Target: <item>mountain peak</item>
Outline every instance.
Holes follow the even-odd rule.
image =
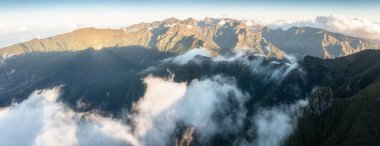
[[[361,50],[377,48],[377,46],[367,40],[343,35],[326,31],[326,30],[308,27],[293,27],[287,30],[278,29],[273,30],[266,27],[255,29],[251,26],[246,25],[244,21],[228,18],[205,18],[201,20],[190,18],[182,20],[173,17],[160,21],[156,21],[149,23],[141,23],[118,29],[98,29],[93,27],[83,28],[67,33],[43,39],[36,39],[26,42],[13,45],[0,50],[0,55],[9,54],[17,55],[37,51],[45,52],[52,51],[75,51],[90,48],[98,49],[116,46],[141,46],[147,48],[154,48],[160,51],[169,52],[182,53],[190,49],[203,47],[213,52],[225,52],[231,51],[237,48],[246,48],[255,53],[267,55],[278,58],[282,58],[285,53],[295,55],[301,58],[306,55],[310,55],[325,58],[331,58],[348,55]]]

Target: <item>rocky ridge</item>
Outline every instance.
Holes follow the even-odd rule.
[[[156,21],[149,23],[141,23],[118,29],[107,29],[85,28],[80,29],[67,33],[42,39],[34,39],[27,42],[17,44],[0,49],[0,55],[16,55],[33,52],[72,51],[84,50],[89,48],[93,48],[97,50],[104,48],[113,47],[138,46],[155,49],[165,52],[183,53],[190,49],[197,48],[206,48],[215,53],[224,53],[238,48],[264,55],[281,59],[287,54],[291,54],[301,58],[306,55],[310,55],[323,58],[334,58],[348,55],[366,49],[375,49],[377,45],[364,39],[356,38],[326,31],[321,29],[303,27],[305,28],[294,27],[287,30],[273,30],[265,27],[251,26],[242,21],[233,19],[225,18],[218,19],[210,18],[206,18],[202,20],[198,20],[191,18],[181,20],[174,18],[170,18],[162,21]]]

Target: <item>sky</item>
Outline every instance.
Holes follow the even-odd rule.
[[[112,28],[118,28],[141,22],[149,22],[174,17],[181,19],[185,19],[189,17],[200,19],[207,17],[225,17],[241,19],[279,19],[294,20],[311,19],[317,16],[322,16],[337,15],[352,19],[360,18],[369,20],[378,23],[380,22],[380,8],[380,1],[372,0],[271,0],[172,0],[70,0],[0,0],[0,47],[2,47],[34,38],[39,38],[58,34],[71,31],[78,28],[85,27]]]

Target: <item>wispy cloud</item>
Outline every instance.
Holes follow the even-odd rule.
[[[380,40],[380,24],[371,21],[367,19],[361,19],[359,18],[355,19],[351,19],[346,17],[334,15],[328,16],[318,16],[313,19],[307,20],[308,19],[302,20],[285,20],[287,19],[279,20],[267,19],[263,18],[250,21],[246,22],[252,25],[262,25],[271,27],[273,29],[281,28],[284,29],[288,29],[295,26],[300,27],[310,27],[319,28],[334,32],[340,33],[357,37],[365,38],[376,39]]]
[[[308,100],[300,100],[295,103],[290,105],[283,105],[278,107],[274,107],[267,109],[260,109],[254,117],[253,122],[257,129],[256,131],[258,136],[255,141],[255,145],[260,146],[276,146],[281,145],[284,141],[293,131],[296,127],[297,123],[297,119],[299,116],[302,108],[308,105]]]

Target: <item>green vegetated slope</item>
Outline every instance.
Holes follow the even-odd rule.
[[[370,50],[362,52],[352,55],[334,60],[330,60],[334,64],[339,66],[334,73],[325,70],[326,72],[337,75],[332,77],[330,87],[320,88],[314,95],[310,97],[310,106],[304,111],[304,115],[299,119],[297,129],[284,145],[292,146],[296,145],[309,146],[331,146],[340,145],[344,146],[371,145],[380,145],[380,91],[380,55],[379,51]],[[323,83],[321,84],[328,85]]]
[[[351,146],[364,145],[373,145],[380,144],[380,91],[380,82],[377,82],[358,92],[360,93],[353,96],[344,98],[335,98],[330,108],[325,111],[320,115],[309,111],[301,118],[300,118],[296,133],[290,138],[286,145],[330,146],[337,145]]]

